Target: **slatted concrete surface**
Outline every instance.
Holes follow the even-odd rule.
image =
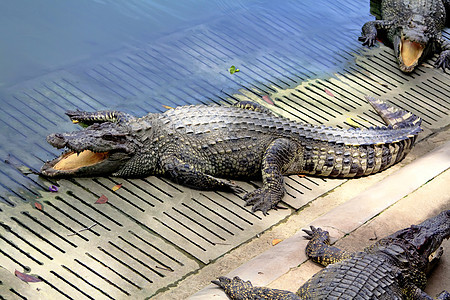
[[[0,121],[5,140],[12,142],[1,144],[0,155],[10,163],[3,163],[0,172],[0,216],[0,264],[6,271],[0,269],[8,278],[0,288],[0,294],[7,298],[31,293],[43,297],[114,299],[151,296],[289,216],[292,212],[344,182],[340,180],[292,176],[286,179],[288,194],[283,201],[288,209],[271,212],[267,218],[243,206],[242,195],[216,192],[199,192],[179,186],[163,178],[150,177],[136,180],[113,178],[80,179],[51,182],[33,175],[24,175],[24,165],[33,169],[60,153],[45,143],[45,136],[50,132],[75,130],[64,115],[64,110],[78,108],[88,110],[108,108],[120,109],[138,115],[166,110],[162,105],[174,106],[188,104],[213,102],[223,104],[249,99],[265,105],[277,113],[304,122],[345,127],[354,122],[363,127],[381,124],[380,120],[364,101],[364,95],[375,95],[424,117],[425,136],[435,130],[449,124],[448,74],[423,66],[410,76],[399,73],[391,49],[381,46],[371,49],[362,48],[357,39],[361,25],[372,17],[358,1],[343,1],[336,3],[311,1],[281,5],[276,15],[261,8],[234,14],[233,18],[221,18],[171,35],[157,41],[46,75],[10,88],[2,97],[5,105],[0,112]],[[43,282],[26,286],[11,277],[15,269],[39,276]],[[239,183],[248,191],[256,187],[260,182]],[[105,205],[93,204],[103,194],[110,199]],[[60,185],[57,193],[44,192],[52,184]],[[226,69],[235,64],[241,71],[232,75]],[[337,15],[327,20],[325,11],[334,10]],[[317,28],[313,21],[323,19],[323,27]],[[269,104],[261,98],[269,95],[274,104]],[[115,192],[110,189],[118,183],[123,187]],[[36,201],[43,206],[43,211],[35,208]],[[20,144],[25,140],[28,148]]]

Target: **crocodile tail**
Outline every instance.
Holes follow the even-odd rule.
[[[373,98],[375,97],[365,96],[366,100],[369,102],[379,115],[380,115],[387,125],[391,125],[394,128],[400,127],[406,124],[419,127],[421,124],[421,118],[417,116],[412,113],[389,105],[385,102],[379,99]]]

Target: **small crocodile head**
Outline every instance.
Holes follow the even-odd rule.
[[[413,16],[406,25],[397,27],[393,38],[393,42],[395,55],[398,61],[400,70],[404,72],[412,72],[416,66],[420,63],[430,50],[431,45],[427,27],[423,16]]]
[[[48,136],[47,141],[53,146],[59,149],[64,148],[69,149],[58,157],[45,163],[41,170],[41,175],[53,177],[110,175],[120,169],[134,154],[137,147],[130,138],[131,135],[129,127],[123,124],[106,122],[104,123],[96,123],[82,130],[76,131],[69,133],[55,133]]]
[[[417,267],[427,274],[439,260],[443,252],[441,245],[444,239],[448,239],[450,236],[450,210],[446,210],[435,216],[426,220],[418,225],[413,225],[410,227],[399,231],[388,237],[387,240],[405,241],[401,243],[410,244],[413,248],[415,253],[419,255],[421,262],[415,262]]]
[[[450,210],[446,210],[436,216],[426,220],[420,224],[415,226],[411,226],[410,229],[412,232],[411,238],[412,238],[411,242],[422,256],[423,257],[428,258],[428,262],[432,265],[439,259],[442,254],[441,245],[444,239],[448,239],[450,236]]]

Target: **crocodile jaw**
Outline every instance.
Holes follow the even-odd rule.
[[[400,70],[404,72],[412,72],[419,63],[419,61],[423,54],[425,48],[424,44],[406,39],[406,38],[402,37],[398,47],[399,47],[398,52],[398,57]]]
[[[47,141],[56,148],[66,148],[67,150],[58,157],[45,163],[41,169],[41,175],[49,177],[62,177],[85,176],[110,175],[117,171],[134,155],[134,151],[123,134],[110,130],[97,130],[97,126],[92,125],[91,130],[87,129],[70,133],[58,133],[52,134],[47,137]]]
[[[78,169],[82,167],[91,166],[99,163],[104,160],[109,156],[108,152],[96,153],[89,150],[85,150],[80,153],[71,152],[67,152],[60,156],[57,162],[53,166],[54,169],[60,171],[73,171]]]
[[[125,157],[130,158],[125,153],[115,152],[117,153],[103,152],[95,152],[88,150],[86,150],[79,152],[72,151],[68,150],[58,157],[45,163],[41,169],[41,175],[49,177],[61,177],[109,175],[118,170],[123,164]]]

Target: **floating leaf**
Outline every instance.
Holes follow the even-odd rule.
[[[43,209],[42,203],[41,205],[39,202],[35,202],[34,204],[37,209],[42,211]]]
[[[112,188],[113,191],[116,191],[122,187],[122,184],[118,184],[113,187]]]
[[[35,174],[37,173],[28,167],[24,166],[18,166],[17,168],[21,173],[25,175],[31,174]]]
[[[262,99],[269,104],[274,105],[274,103],[268,95],[264,95],[263,97],[262,95]]]
[[[54,185],[50,185],[52,186],[49,186],[49,191],[52,192],[58,192],[58,187]]]
[[[17,159],[9,154],[8,153],[8,157],[3,161],[6,163],[14,167],[18,170],[24,175],[35,174],[40,174],[40,173],[24,165]]]
[[[102,194],[100,198],[98,198],[98,200],[94,203],[97,204],[106,204],[104,203],[108,202],[108,198],[106,196]]]
[[[346,123],[351,126],[357,128],[359,128],[360,127],[358,123],[356,123],[351,117],[347,117],[345,123]]]
[[[165,105],[161,105],[165,108],[168,109],[173,109],[173,107]]]
[[[283,240],[279,239],[273,239],[272,242],[273,247],[274,246],[281,242]]]
[[[326,94],[332,97],[335,97],[333,93],[327,89],[325,88],[324,90]]]
[[[20,279],[25,282],[41,282],[42,280],[36,277],[31,275],[25,274],[17,270],[15,270],[15,276],[16,276]]]
[[[240,71],[240,70],[233,65],[229,68],[230,75],[231,74],[233,74]]]
[[[74,119],[73,118],[72,123],[75,124],[79,123],[79,120]]]
[[[375,82],[384,87],[388,88],[390,86],[386,83],[384,83],[377,81],[375,81]]]

